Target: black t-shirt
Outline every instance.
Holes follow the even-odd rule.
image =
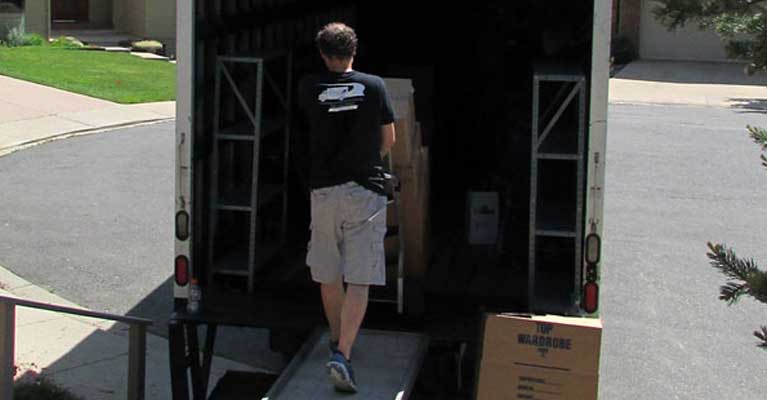
[[[381,146],[381,125],[392,123],[396,119],[383,79],[377,76],[352,70],[343,73],[329,71],[304,77],[299,83],[298,103],[305,116],[308,131],[309,159],[309,185],[312,189],[331,186],[352,181],[380,194],[385,195],[384,187],[383,164],[380,154]]]

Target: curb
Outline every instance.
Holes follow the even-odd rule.
[[[625,105],[646,106],[669,107],[687,107],[708,108],[731,109],[736,109],[738,108],[731,105],[721,104],[706,104],[686,102],[661,102],[643,101],[635,100],[637,101],[621,100],[610,100],[607,105]],[[767,107],[766,109],[758,111],[767,111]]]
[[[33,284],[4,267],[0,264],[0,290],[9,293],[14,296],[44,303],[60,305],[76,308],[84,309],[88,309],[61,297],[44,287]],[[67,316],[98,327],[103,327],[104,324],[98,322],[91,318],[65,315]]]
[[[31,140],[10,146],[0,148],[0,157],[25,149],[53,141],[92,134],[101,133],[122,128],[129,128],[154,124],[176,120],[173,118],[166,118],[162,118],[150,119],[130,122],[89,128],[81,129],[53,135],[47,137]]]
[[[641,101],[623,100],[609,100],[607,105],[630,105],[653,106],[659,106],[663,107],[672,106],[688,106],[711,107],[716,107],[712,106],[690,103],[684,103],[662,102]]]

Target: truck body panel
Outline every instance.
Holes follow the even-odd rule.
[[[175,163],[176,170],[175,197],[176,213],[187,213],[189,217],[188,226],[192,227],[194,215],[191,211],[192,203],[192,178],[194,171],[191,154],[194,147],[193,120],[192,116],[193,104],[193,73],[194,69],[193,56],[193,26],[194,16],[192,2],[188,1],[180,1],[176,3],[177,11],[177,81]],[[188,264],[189,272],[194,268],[190,260],[191,241],[179,239],[176,225],[176,232],[174,240],[175,252],[176,257],[182,256],[189,260]],[[175,279],[173,285],[174,299],[186,299],[188,295],[188,285],[182,285]]]

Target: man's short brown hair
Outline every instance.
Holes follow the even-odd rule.
[[[318,33],[315,40],[320,52],[326,56],[341,59],[346,59],[356,56],[358,41],[355,31],[351,27],[339,22],[334,22],[324,26]]]

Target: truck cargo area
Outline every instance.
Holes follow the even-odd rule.
[[[192,98],[191,252],[192,270],[204,290],[201,311],[187,314],[183,299],[178,298],[170,329],[172,362],[179,370],[191,364],[204,376],[206,359],[188,359],[197,351],[197,325],[209,326],[204,353],[212,351],[216,325],[248,326],[271,329],[273,348],[295,356],[264,398],[306,398],[294,391],[316,391],[327,351],[326,341],[314,330],[325,323],[317,284],[312,282],[305,262],[309,233],[309,191],[306,178],[307,138],[296,103],[295,89],[302,75],[326,70],[314,44],[315,33],[329,22],[340,21],[355,27],[360,43],[353,69],[386,77],[412,80],[421,161],[418,187],[428,187],[424,220],[422,264],[409,266],[404,274],[403,314],[390,302],[371,302],[358,347],[382,349],[361,354],[359,377],[380,377],[369,385],[371,399],[406,398],[415,372],[407,368],[388,368],[390,363],[442,365],[419,379],[435,379],[437,389],[424,382],[412,395],[419,398],[470,398],[482,311],[538,311],[577,315],[582,275],[580,263],[585,213],[585,179],[594,14],[594,0],[505,1],[433,3],[403,1],[193,0],[192,47]],[[492,240],[483,244],[471,243],[472,202],[489,198],[497,201]],[[386,287],[372,289],[371,299],[397,297],[396,260],[391,260]],[[402,355],[387,362],[383,349],[398,343]],[[173,394],[188,390],[176,374]],[[200,383],[191,389],[197,396],[208,388]],[[530,305],[530,287],[537,293],[536,306]],[[250,115],[242,107],[259,110]]]
[[[427,295],[479,306],[526,309],[530,224],[532,77],[538,67],[555,65],[589,78],[592,10],[592,1],[496,2],[435,6],[401,1],[387,2],[271,2],[198,0],[196,29],[195,164],[195,215],[204,217],[194,219],[194,257],[200,279],[213,291],[259,293],[272,297],[284,291],[312,302],[316,299],[304,260],[309,235],[308,194],[303,168],[305,132],[299,131],[295,103],[288,115],[278,107],[278,98],[264,91],[264,125],[288,116],[293,120],[288,153],[282,153],[280,134],[266,128],[261,150],[260,166],[258,230],[240,208],[226,207],[218,213],[210,195],[212,167],[218,175],[220,196],[231,205],[252,195],[247,176],[253,168],[253,149],[234,141],[220,145],[228,160],[212,165],[216,60],[220,55],[253,56],[270,52],[289,51],[292,56],[291,74],[294,85],[304,74],[324,70],[312,38],[322,24],[339,19],[355,27],[361,42],[354,68],[383,76],[411,79],[415,90],[415,106],[423,143],[430,151],[430,184],[428,263],[410,279],[411,285]],[[539,188],[541,200],[559,203],[549,214],[553,224],[575,225],[577,199],[575,175],[565,159],[540,167],[547,183]],[[499,193],[498,239],[493,245],[473,246],[467,242],[467,195],[474,191]],[[573,239],[557,235],[543,240],[546,264],[539,281],[566,282],[553,289],[552,302],[569,303],[575,279],[572,244],[559,246]],[[252,229],[258,237],[257,260],[252,286],[236,274],[209,274],[211,265],[222,265],[229,270],[247,269],[247,239]],[[222,84],[221,125],[234,127],[248,122],[238,110],[237,97]],[[556,112],[558,85],[541,85],[541,95]],[[248,80],[252,65],[231,66],[233,81]],[[266,70],[280,83],[285,77],[286,63],[277,62]],[[578,142],[553,134],[548,147],[573,147]],[[569,108],[557,124],[565,131],[578,116]],[[217,212],[219,230],[209,230],[209,214]],[[278,187],[287,181],[285,217],[281,208],[282,193]],[[283,159],[288,156],[287,179],[283,179]],[[426,308],[446,303],[426,300]],[[281,218],[286,218],[285,233],[280,228]],[[564,312],[571,304],[559,304]]]

